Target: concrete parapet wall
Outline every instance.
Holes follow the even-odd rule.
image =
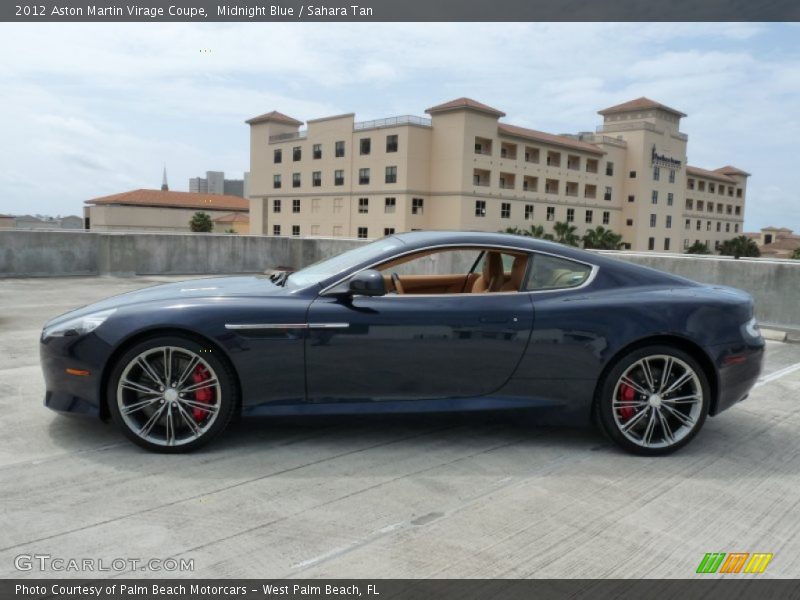
[[[272,237],[223,234],[125,233],[71,231],[9,231],[0,231],[0,277],[78,276],[85,275],[165,275],[263,272],[267,268],[278,266],[298,268],[357,246],[363,242],[350,239]],[[785,329],[800,329],[800,261],[761,259],[737,259],[714,256],[621,252],[607,252],[618,258],[670,272],[701,282],[728,285],[746,290],[755,297],[758,319],[765,323]]]

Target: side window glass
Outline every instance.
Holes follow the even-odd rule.
[[[525,283],[525,289],[529,291],[572,288],[583,284],[588,278],[592,270],[590,266],[565,259],[542,254],[532,254],[533,262],[529,271],[528,277]]]

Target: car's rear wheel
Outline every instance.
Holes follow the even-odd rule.
[[[700,364],[689,354],[676,348],[658,345],[639,348],[622,357],[607,374],[600,385],[596,408],[600,425],[613,441],[628,452],[652,456],[670,453],[687,444],[700,430],[707,415],[710,401],[710,388],[706,374]]]
[[[225,361],[214,355],[214,350],[190,338],[181,336],[161,336],[148,339],[134,345],[121,356],[114,366],[110,375],[107,391],[109,410],[112,418],[131,440],[149,450],[161,452],[187,452],[206,444],[225,428],[233,415],[236,402],[235,379]]]

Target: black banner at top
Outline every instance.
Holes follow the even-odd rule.
[[[14,0],[1,0],[0,5],[0,21],[15,22],[242,22],[250,21],[269,22],[317,21],[332,22],[469,22],[648,21],[800,21],[800,1],[796,0],[263,0]]]

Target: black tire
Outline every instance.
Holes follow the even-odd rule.
[[[596,420],[603,431],[616,445],[631,453],[646,456],[656,456],[669,454],[688,444],[697,434],[703,425],[709,410],[711,393],[707,375],[698,361],[685,351],[666,345],[652,345],[635,349],[618,359],[599,384],[594,406]],[[634,381],[644,387],[646,380],[643,366],[635,366],[646,358],[650,366],[651,377],[658,385],[663,385],[666,398],[682,398],[673,394],[689,394],[681,407],[669,399],[663,402],[660,393],[642,394],[620,380],[622,376],[630,371],[631,375],[641,374],[644,379]],[[684,365],[691,369],[696,379],[690,377],[685,385],[676,389],[689,391],[665,392],[671,385],[659,380],[666,370],[668,379],[677,384],[679,378],[676,366],[682,369]],[[651,413],[655,424],[650,434],[655,436],[655,429],[659,428],[662,439],[657,445],[644,444]],[[671,441],[665,431],[670,429],[670,424],[676,424],[681,438]],[[681,411],[687,422],[694,422],[691,427],[673,415],[676,409]],[[629,387],[626,391],[635,397],[631,400],[621,398],[621,387]],[[635,430],[641,430],[644,425],[643,438],[637,441]],[[665,357],[671,357],[674,373],[667,369],[668,361]],[[701,392],[698,400],[690,399],[697,389]],[[666,415],[664,426],[660,421],[660,415]],[[628,433],[622,432],[625,427],[631,428]],[[643,391],[652,392],[648,386]],[[615,407],[615,393],[618,397]],[[659,363],[662,367],[659,373]]]
[[[129,439],[147,450],[164,453],[183,453],[192,451],[205,445],[221,433],[230,422],[235,412],[238,396],[237,381],[226,359],[215,355],[218,351],[188,336],[171,334],[150,337],[137,343],[124,352],[117,360],[111,370],[106,391],[106,400],[111,418]],[[177,405],[164,407],[173,413],[171,417],[173,440],[177,439],[176,424],[184,428],[187,439],[167,446],[168,433],[164,433],[165,441],[146,439],[134,429],[133,416],[123,417],[120,402],[126,402],[124,397],[132,393],[129,389],[119,390],[120,380],[127,370],[130,377],[136,368],[136,359],[148,352],[153,352],[152,356],[158,356],[156,349],[171,348],[170,360],[161,362],[162,367],[167,361],[181,367],[180,359],[184,359],[183,370],[190,373],[188,353],[198,357],[210,381],[215,380],[216,384],[208,387],[213,390],[213,403],[207,406],[217,409],[208,425],[197,424],[198,433],[191,428],[191,417],[197,409],[183,404],[183,400],[161,398],[151,402],[152,395],[142,396],[149,405],[134,415],[141,420],[147,419],[148,410],[151,414],[170,402]],[[163,417],[156,419],[151,431],[159,431],[167,419],[166,412]],[[196,402],[197,391],[184,394],[186,401]],[[159,370],[156,363],[154,370],[156,375],[166,378],[164,369]],[[155,389],[156,385],[150,383],[153,379],[140,379]],[[209,411],[200,413],[210,420],[213,412]],[[165,426],[165,431],[169,433],[169,426]],[[139,370],[140,374],[145,374],[145,370]],[[132,402],[125,406],[130,409]]]

